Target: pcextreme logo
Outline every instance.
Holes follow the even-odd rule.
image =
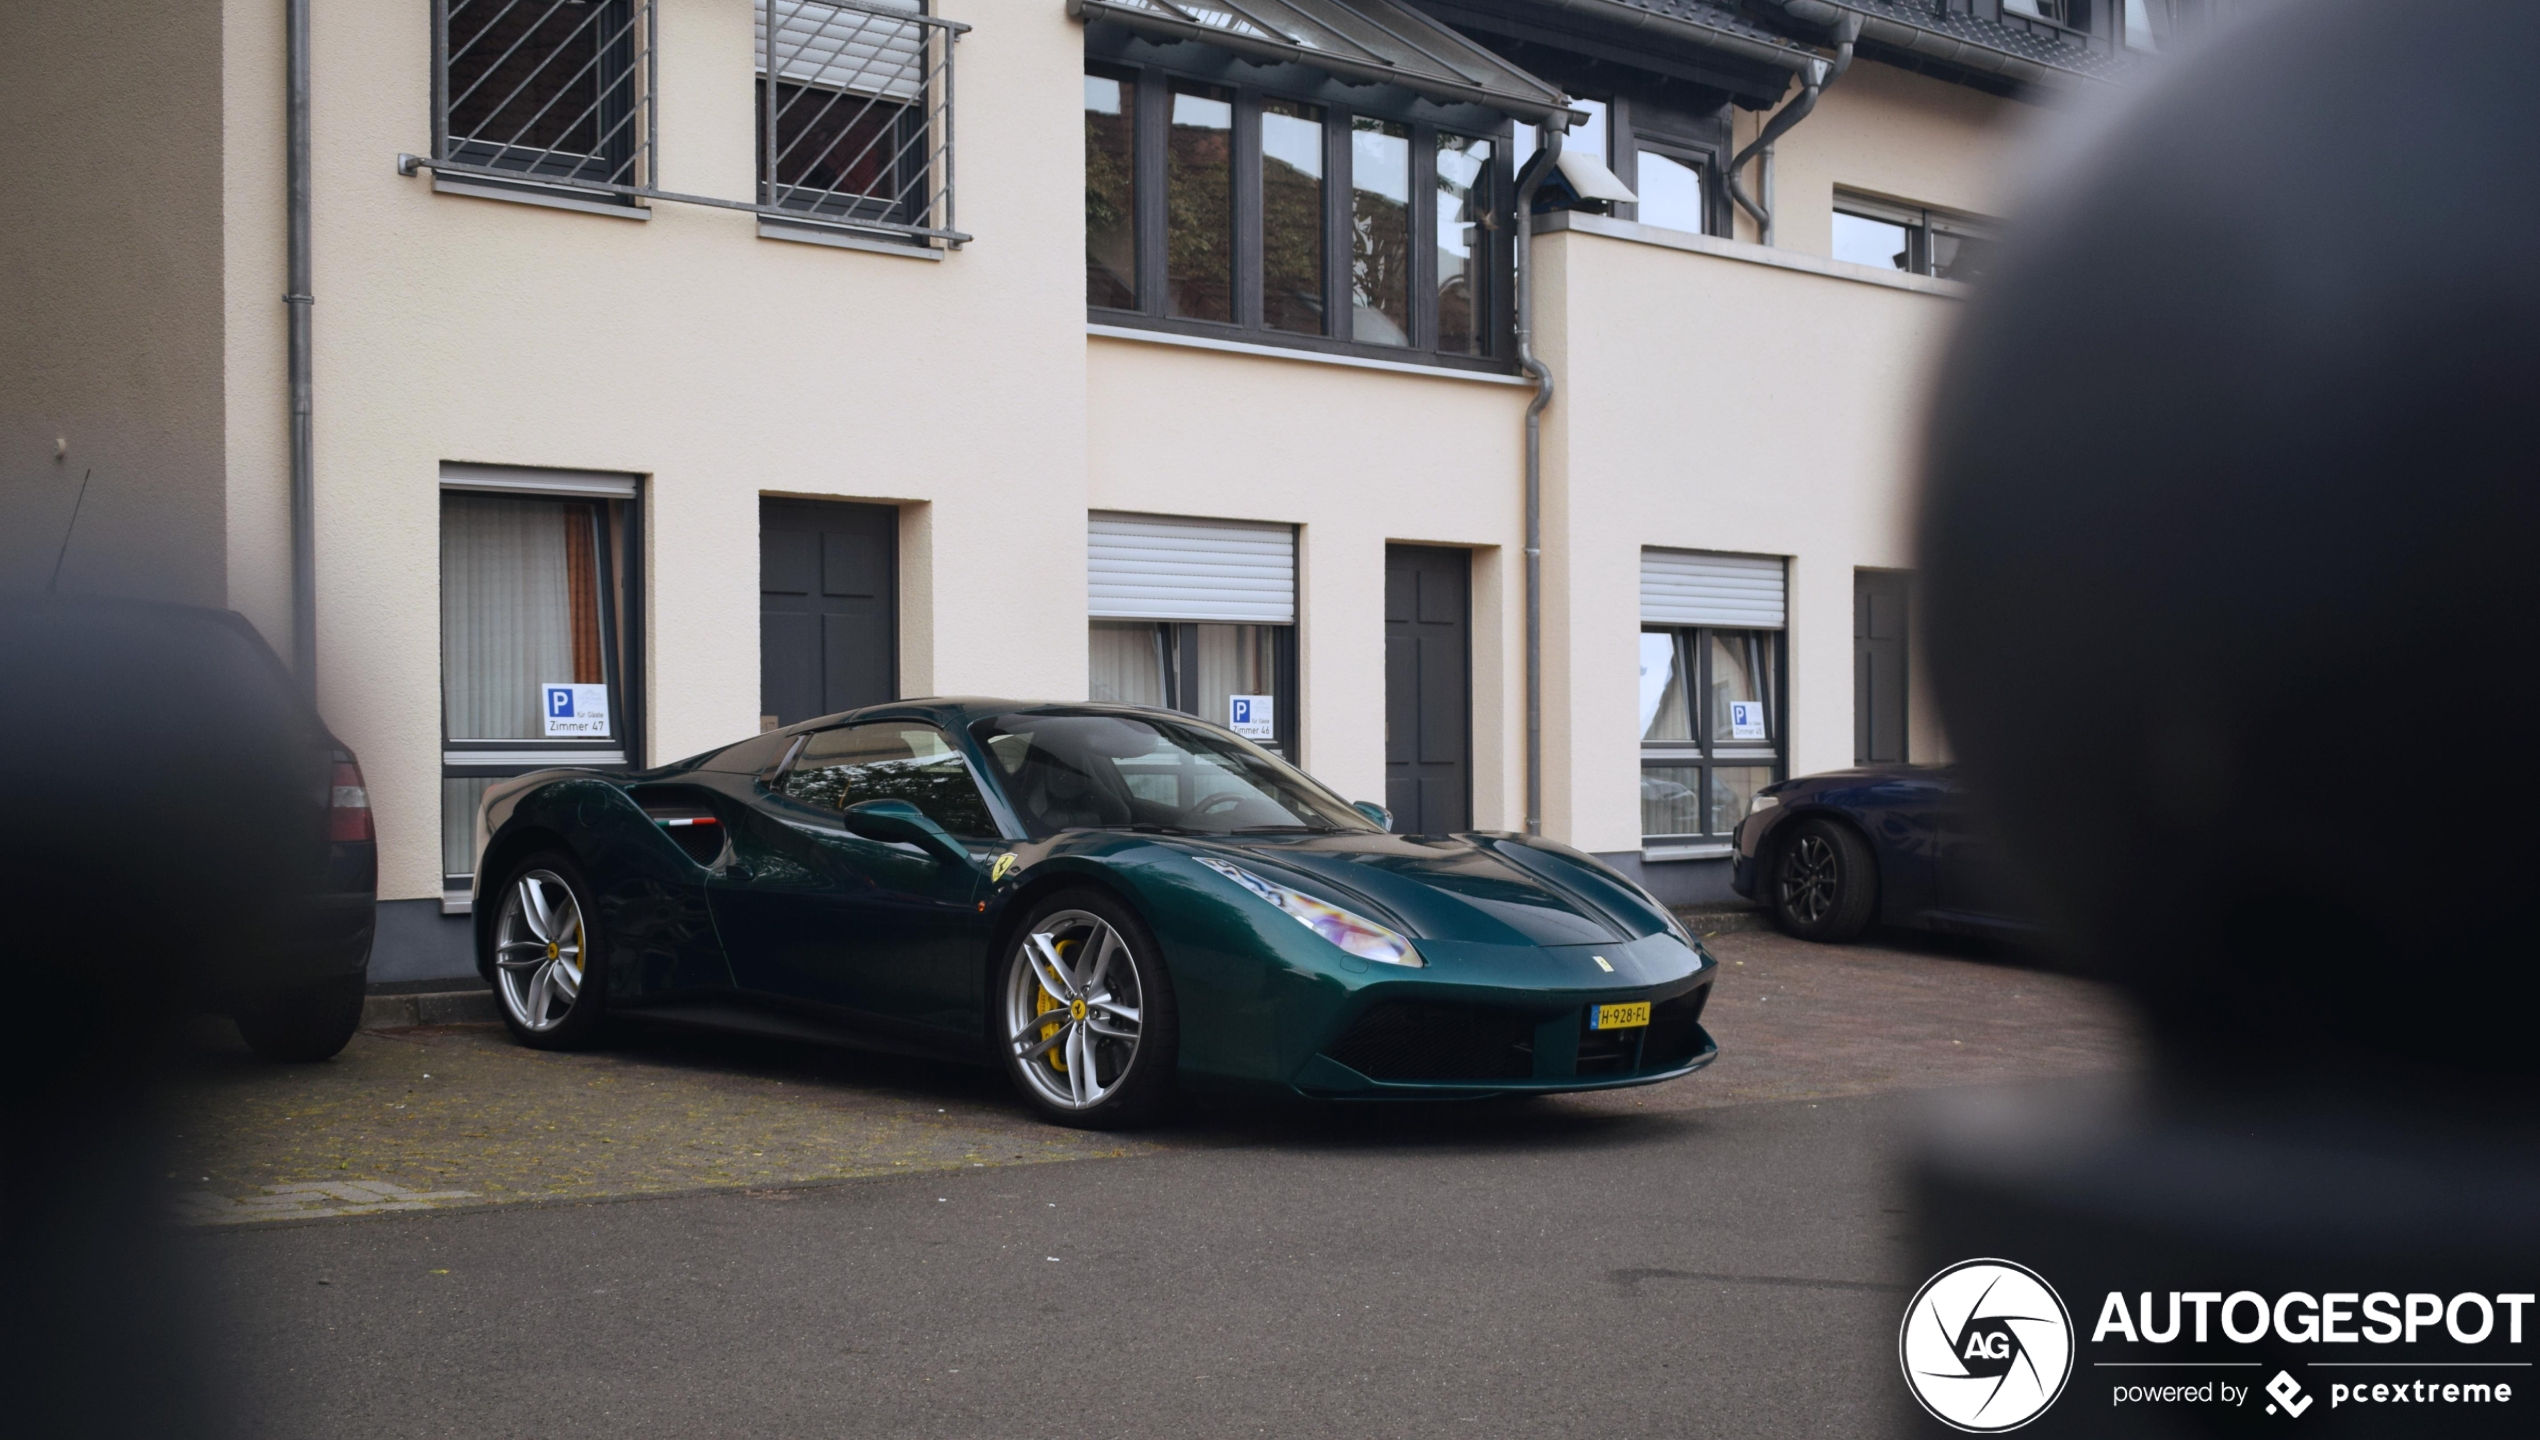
[[[1931,1415],[1952,1428],[1973,1433],[1996,1433],[2019,1429],[2045,1412],[2062,1393],[2074,1370],[2074,1333],[2070,1315],[2056,1291],[2037,1273],[2011,1261],[1990,1258],[1961,1261],[1928,1279],[1907,1305],[1899,1336],[1899,1360],[1908,1388]]]

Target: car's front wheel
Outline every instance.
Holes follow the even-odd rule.
[[[1080,890],[1055,894],[1037,904],[1017,932],[1001,969],[996,1016],[1000,1053],[1018,1089],[1045,1119],[1080,1128],[1107,1129],[1132,1126],[1154,1118],[1170,1095],[1179,1046],[1175,999],[1155,940],[1136,915],[1105,892]]]
[[[598,1039],[602,1010],[603,942],[590,901],[591,891],[571,859],[553,852],[534,855],[515,867],[499,892],[499,909],[489,935],[497,991],[506,1025],[520,1042],[541,1049],[581,1048]]]
[[[1821,818],[1801,821],[1778,850],[1771,895],[1774,912],[1783,929],[1796,937],[1824,943],[1842,943],[1856,938],[1868,928],[1875,914],[1878,884],[1876,861],[1865,840],[1847,825]]]

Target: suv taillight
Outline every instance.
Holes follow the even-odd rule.
[[[330,787],[329,836],[330,842],[375,841],[375,831],[364,779],[358,763],[348,755],[340,752],[333,763]]]

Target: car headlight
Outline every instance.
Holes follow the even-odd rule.
[[[1407,938],[1375,922],[1291,888],[1274,883],[1231,863],[1205,856],[1195,857],[1200,864],[1220,873],[1349,954],[1373,962],[1417,968],[1425,964]]]
[[[1781,802],[1777,796],[1758,794],[1751,798],[1748,813],[1750,817],[1778,807]]]

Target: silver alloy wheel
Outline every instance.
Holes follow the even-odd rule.
[[[532,1032],[545,1032],[559,1026],[571,1012],[584,978],[584,952],[587,941],[583,918],[570,886],[554,872],[534,869],[518,876],[508,891],[495,931],[498,986],[513,1020]]]
[[[1114,1091],[1134,1063],[1142,1028],[1142,993],[1136,957],[1125,938],[1102,918],[1081,910],[1065,910],[1044,917],[1022,940],[1011,974],[1005,1013],[1010,1052],[1040,1097],[1061,1109],[1084,1110],[1097,1104]]]
[[[1792,843],[1781,862],[1780,897],[1786,913],[1802,924],[1818,924],[1834,907],[1839,878],[1837,858],[1833,846],[1818,834],[1803,834]]]

